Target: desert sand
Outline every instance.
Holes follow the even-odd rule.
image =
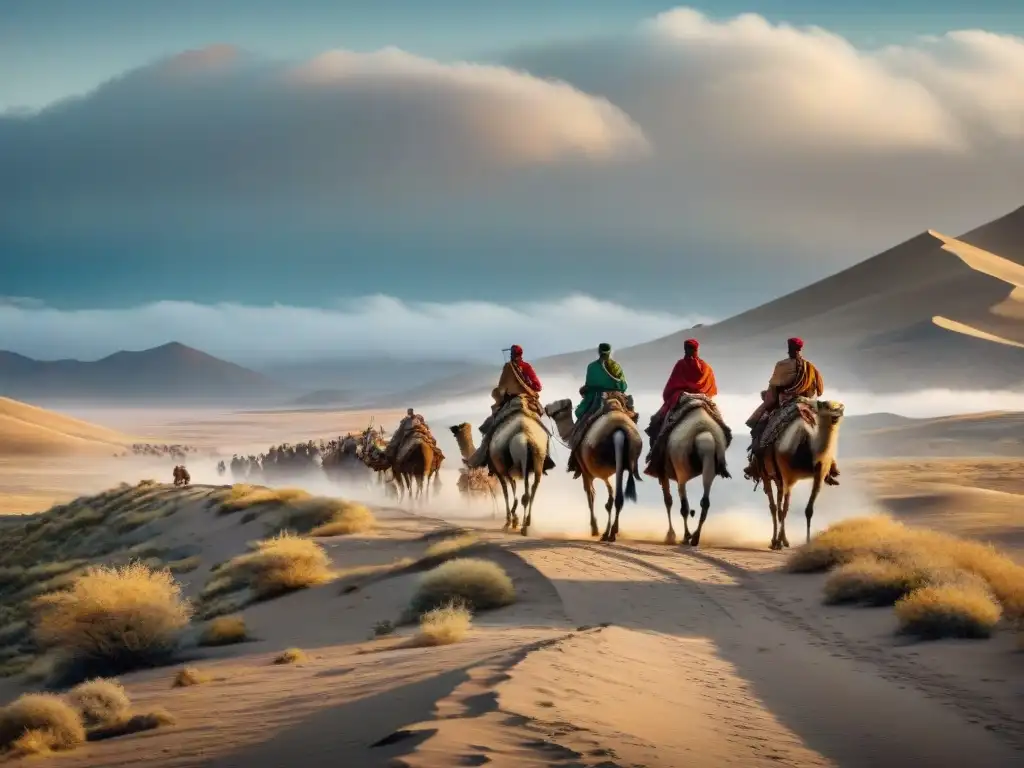
[[[1018,763],[1024,750],[1024,660],[1009,630],[983,641],[906,642],[894,636],[893,610],[822,606],[823,576],[781,573],[785,556],[715,525],[714,510],[699,552],[630,536],[630,507],[623,512],[625,537],[611,547],[542,526],[529,538],[500,532],[485,503],[471,507],[443,500],[427,507],[400,509],[375,500],[376,530],[320,539],[339,575],[335,581],[241,608],[251,640],[218,648],[188,648],[174,665],[119,676],[139,711],[163,707],[174,716],[174,725],[87,745],[53,759],[63,766],[310,766],[631,766],[907,766],[1000,766]],[[888,459],[845,466],[844,483],[864,483],[902,520],[996,542],[1021,553],[1019,460],[990,457],[978,459]],[[120,545],[186,565],[176,574],[187,598],[198,600],[216,565],[246,552],[248,543],[269,533],[267,515],[216,515],[211,504],[224,487],[198,484],[184,490],[162,485],[121,488],[138,501],[105,528],[128,531]],[[508,607],[477,614],[467,637],[449,646],[411,647],[412,626],[375,638],[375,626],[398,619],[416,588],[419,573],[402,569],[455,525],[474,532],[473,556],[498,563],[512,579],[519,599]],[[204,414],[109,412],[101,422],[126,431],[231,451],[364,427],[370,414]],[[32,488],[60,482],[61,501],[128,481],[169,473],[172,460],[38,457],[0,464],[0,490],[25,489],[25,505],[43,500]],[[0,701],[7,702],[39,685],[17,676],[0,680]],[[187,662],[209,678],[202,686],[171,688],[176,671]],[[296,646],[308,659],[291,665],[273,664],[275,656]],[[561,503],[576,504],[583,534],[585,507],[582,493]],[[334,492],[372,500],[372,492],[352,486]],[[76,534],[59,546],[76,547],[85,534]],[[49,461],[53,478],[33,473]],[[84,507],[104,510],[104,501],[90,501]],[[376,415],[390,426],[398,414]]]
[[[129,437],[107,428],[4,397],[0,397],[0,457],[22,456],[44,457],[75,454],[107,455],[133,441]]]

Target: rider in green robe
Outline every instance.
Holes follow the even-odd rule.
[[[621,366],[611,358],[611,346],[606,343],[601,343],[598,348],[599,358],[587,366],[585,385],[579,390],[583,398],[575,411],[575,416],[577,420],[594,408],[601,398],[603,392],[613,391],[626,393],[627,383]]]

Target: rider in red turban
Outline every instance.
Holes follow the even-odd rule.
[[[654,441],[666,415],[675,405],[682,394],[697,394],[713,397],[718,394],[715,376],[712,367],[698,355],[699,341],[691,338],[684,341],[684,357],[677,361],[663,390],[663,405],[652,418],[647,433]]]
[[[512,345],[510,349],[510,361],[523,380],[524,383],[537,393],[541,391],[542,385],[532,365],[522,359],[523,353],[522,347],[518,345]]]

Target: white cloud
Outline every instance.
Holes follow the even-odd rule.
[[[449,303],[408,303],[382,294],[323,308],[284,306],[205,305],[167,301],[126,309],[61,310],[47,307],[0,304],[0,336],[6,349],[42,359],[66,358],[94,359],[122,349],[137,350],[177,341],[238,362],[290,361],[363,355],[418,359],[429,358],[500,360],[500,350],[514,343],[522,344],[531,358],[594,346],[604,340],[623,347],[670,333],[706,319],[638,310],[576,294],[553,301],[504,304],[468,301]]]

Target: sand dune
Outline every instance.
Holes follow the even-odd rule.
[[[61,757],[60,765],[92,768],[136,765],[271,768],[284,765],[323,766],[395,766],[447,768],[454,765],[533,766],[795,766],[1014,765],[1024,747],[1024,719],[1014,683],[1018,665],[1008,633],[980,643],[899,644],[892,636],[892,611],[821,607],[821,577],[779,573],[780,555],[764,551],[689,549],[631,542],[608,546],[589,541],[525,538],[474,525],[480,541],[473,554],[500,564],[513,579],[520,599],[513,606],[478,615],[469,636],[454,646],[409,647],[410,628],[370,640],[373,624],[399,615],[415,587],[416,577],[393,567],[396,561],[419,558],[446,523],[387,508],[377,510],[380,527],[374,533],[323,540],[343,580],[244,608],[253,641],[197,651],[190,662],[210,677],[202,686],[171,689],[172,667],[134,673],[121,677],[137,707],[169,709],[177,723],[152,732],[93,743]],[[190,551],[202,564],[179,576],[189,595],[196,595],[216,562],[246,550],[246,541],[259,534],[260,520],[215,514],[210,504],[218,488],[147,486],[119,491],[137,512],[165,510],[131,533],[155,551]],[[304,649],[310,658],[295,665],[272,665],[274,655],[291,645]],[[23,690],[9,680],[3,684],[4,701]],[[357,575],[379,568],[373,580]]]
[[[107,454],[133,442],[130,438],[115,431],[47,410],[0,396],[0,456],[49,456],[80,453]]]
[[[955,457],[1024,457],[1024,412],[987,412],[928,418],[909,418],[891,415],[877,414],[850,417],[844,422],[841,451],[844,456],[862,458]]]

